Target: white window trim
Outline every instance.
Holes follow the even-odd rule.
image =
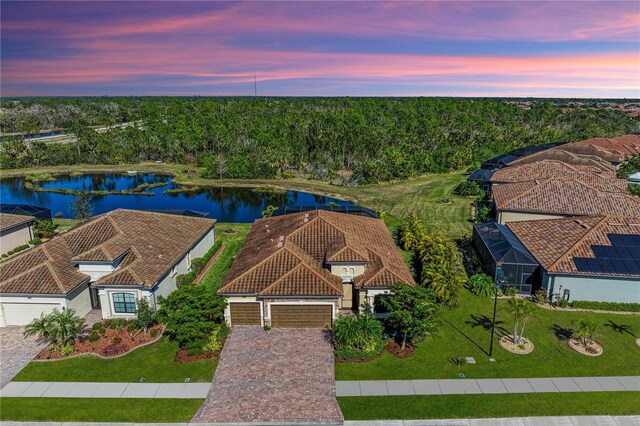
[[[111,316],[130,316],[132,317],[136,315],[136,313],[117,313],[115,310],[114,302],[113,298],[113,294],[118,293],[126,293],[134,295],[134,297],[136,301],[136,309],[137,307],[137,302],[139,299],[137,293],[138,292],[122,290],[117,290],[119,291],[109,291],[108,294],[111,312]]]

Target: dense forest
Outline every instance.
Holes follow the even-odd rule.
[[[518,147],[557,141],[575,141],[597,136],[610,136],[640,132],[640,119],[610,108],[569,107],[560,103],[536,100],[526,107],[496,99],[425,98],[234,98],[182,97],[110,98],[39,98],[5,99],[1,100],[0,125],[3,133],[37,133],[43,129],[58,129],[77,135],[77,144],[49,144],[24,141],[22,136],[4,136],[0,156],[0,167],[4,169],[34,166],[86,163],[107,164],[156,160],[204,166],[205,177],[238,178],[303,177],[352,185],[406,178],[430,172],[438,173],[475,167],[483,160]],[[140,124],[97,133],[93,128],[130,122]]]

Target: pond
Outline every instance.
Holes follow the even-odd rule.
[[[173,192],[184,188],[173,182],[173,177],[146,173],[130,174],[92,174],[77,176],[58,176],[55,181],[36,182],[32,184],[47,190],[60,190],[109,191],[107,195],[93,195],[92,204],[94,214],[101,214],[118,208],[137,209],[182,209],[208,212],[210,217],[222,222],[250,223],[261,216],[262,211],[269,205],[280,206],[321,206],[333,203],[342,206],[352,206],[350,202],[304,192],[265,188],[235,187],[205,187],[191,188],[186,192]],[[27,204],[45,207],[51,210],[52,216],[61,211],[63,218],[74,217],[69,205],[74,199],[74,194],[40,191],[34,190],[24,178],[7,178],[0,181],[0,203],[5,204]],[[139,191],[135,194],[114,194],[115,191],[131,192]]]

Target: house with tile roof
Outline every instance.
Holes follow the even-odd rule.
[[[602,179],[595,175],[588,177],[577,179],[573,176],[547,179],[542,181],[529,181],[494,185],[492,189],[494,198],[497,221],[502,224],[515,221],[559,218],[576,216],[599,215],[630,216],[640,216],[640,198],[631,196],[627,193],[626,184],[623,180]]]
[[[558,294],[569,300],[640,303],[640,217],[598,216],[514,222],[506,224],[508,229],[540,264],[541,270],[541,286],[550,294]]]
[[[273,327],[329,327],[340,312],[362,311],[374,305],[375,297],[389,292],[389,287],[397,283],[416,284],[392,237],[382,220],[369,217],[321,210],[280,215],[255,221],[240,251],[236,257],[218,293],[229,300],[225,315],[231,325],[269,325]]]
[[[603,170],[595,166],[579,165],[574,165],[555,160],[543,160],[533,163],[528,163],[516,166],[508,167],[495,171],[490,178],[491,184],[523,182],[563,177],[573,177],[586,183],[599,180],[603,182],[611,181],[613,185],[623,188],[623,182],[617,182],[616,174],[614,170]]]
[[[192,259],[203,256],[214,243],[214,219],[181,216],[151,212],[119,209],[96,217],[82,225],[7,260],[0,264],[0,326],[28,324],[33,318],[57,308],[61,310],[73,308],[79,315],[84,315],[92,309],[101,309],[103,318],[135,316],[137,300],[145,298],[155,307],[158,295],[166,296],[176,289],[176,276],[190,271]]]
[[[13,214],[0,213],[0,254],[4,254],[19,246],[23,245],[34,238],[32,226],[36,220],[33,216]]]

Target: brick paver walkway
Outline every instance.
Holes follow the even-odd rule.
[[[29,363],[38,352],[42,349],[43,345],[36,342],[36,337],[23,338],[23,333],[24,327],[18,326],[9,326],[0,328],[0,388],[4,387],[21,370]]]
[[[340,423],[343,417],[335,398],[334,359],[329,336],[326,332],[318,329],[273,329],[268,332],[259,327],[235,327],[226,343],[207,398],[192,421],[198,423],[221,422],[268,422],[293,423],[309,422],[322,423]]]

